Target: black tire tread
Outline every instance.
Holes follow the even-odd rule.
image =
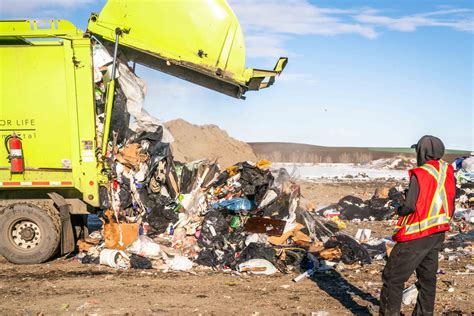
[[[42,217],[45,215],[49,218],[49,228],[46,232],[44,228],[42,231],[42,238],[49,241],[42,249],[38,249],[38,253],[34,256],[30,255],[26,257],[22,257],[20,253],[15,253],[15,249],[11,247],[6,240],[0,239],[0,253],[8,260],[13,263],[26,264],[41,263],[52,257],[58,249],[60,242],[61,222],[58,210],[48,201],[35,201],[35,203],[17,203],[8,205],[0,210],[0,227],[2,227],[3,217],[6,216],[16,216],[17,214],[21,214],[26,217],[34,212],[39,212],[44,215],[37,213],[43,220],[48,221],[48,219]],[[0,231],[0,235],[4,232]]]

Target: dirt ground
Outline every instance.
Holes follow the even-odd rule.
[[[13,315],[17,314],[36,315],[40,314],[95,315],[111,314],[118,315],[168,314],[263,315],[283,314],[302,315],[371,315],[366,306],[371,302],[376,303],[380,294],[381,276],[385,261],[380,260],[366,266],[340,271],[331,270],[318,273],[298,283],[291,282],[297,273],[258,276],[197,270],[192,273],[166,273],[144,270],[117,271],[105,266],[80,264],[73,258],[59,258],[42,265],[13,265],[0,257],[0,315]],[[464,267],[474,264],[470,255],[460,255],[452,260],[448,260],[449,253],[440,262],[440,267],[446,274],[438,274],[436,312],[461,311],[467,315],[474,311],[474,298],[473,278]],[[319,205],[329,204],[348,194],[369,198],[380,183],[358,184],[302,183],[302,193],[310,200]],[[374,238],[390,235],[391,227],[389,222],[363,222],[358,224],[349,223],[344,232],[353,236],[358,227],[372,229]],[[403,310],[408,313],[414,306],[404,306]],[[455,249],[457,245],[446,245]],[[408,285],[414,282],[413,276]]]

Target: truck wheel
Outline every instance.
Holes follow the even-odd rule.
[[[9,262],[20,264],[28,264],[41,263],[47,260],[55,253],[58,248],[60,240],[60,218],[58,212],[46,203],[40,207],[35,205],[24,203],[17,203],[9,206],[0,211],[0,254],[4,256]]]

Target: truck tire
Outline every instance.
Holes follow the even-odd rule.
[[[52,257],[59,248],[61,223],[58,211],[46,203],[43,205],[35,205],[27,203],[17,203],[6,207],[0,211],[0,254],[4,256],[9,262],[20,264],[30,264],[41,263]]]

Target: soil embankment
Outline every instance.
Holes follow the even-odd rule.
[[[238,140],[229,136],[227,132],[214,125],[195,125],[181,119],[165,122],[165,126],[169,129],[175,140],[172,147],[174,159],[179,161],[186,162],[201,159],[208,159],[212,161],[217,160],[221,167],[225,168],[242,161],[258,161],[251,147],[246,143]]]

